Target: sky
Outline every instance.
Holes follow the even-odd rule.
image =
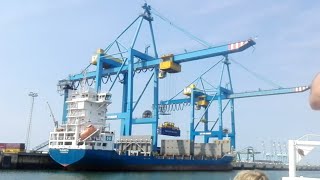
[[[30,144],[31,148],[48,139],[49,132],[53,129],[53,122],[46,101],[50,104],[56,119],[61,122],[63,99],[57,92],[57,82],[71,74],[78,74],[89,64],[92,54],[99,48],[104,48],[142,12],[143,0],[120,0],[116,1],[106,0],[87,1],[83,0],[56,1],[42,0],[14,1],[0,1],[0,53],[2,85],[0,92],[1,99],[0,103],[2,128],[0,132],[0,142],[25,142],[32,99],[27,94],[36,91],[39,95],[35,100]],[[215,0],[191,1],[147,0],[155,10],[175,24],[214,46],[254,38],[257,44],[252,48],[230,55],[230,59],[240,63],[252,72],[283,87],[310,85],[313,78],[319,72],[320,34],[320,2],[315,0],[305,1],[292,0],[276,1],[257,1],[241,0],[219,1]],[[309,91],[304,93],[241,99],[235,101],[237,144],[238,150],[251,145],[262,151],[261,142],[265,142],[267,148],[274,142],[284,143],[289,139],[295,139],[309,133],[320,134],[320,112],[311,110],[308,103]],[[179,53],[206,48],[155,16],[153,21],[156,42],[159,55],[171,53]],[[169,76],[160,83],[160,99],[170,98],[222,57],[216,57],[194,62],[189,62],[182,65],[183,72]],[[236,64],[231,63],[231,73],[234,91],[239,92],[276,88],[269,83],[263,82]],[[170,117],[161,117],[160,122],[168,120],[176,123],[182,130],[182,139],[187,137],[190,118],[188,110],[180,113],[173,113]],[[145,26],[137,40],[137,47],[143,51],[146,45],[151,44],[150,35]],[[108,111],[117,113],[121,102],[120,86],[118,82],[113,92],[113,104]],[[146,109],[150,109],[152,102],[148,99],[152,96],[150,87],[138,108],[137,116]],[[150,73],[137,75],[135,97],[139,95]],[[205,76],[213,84],[217,85],[218,70]],[[150,132],[150,126],[145,125],[140,127],[134,126],[133,133],[142,134],[146,128]],[[121,40],[125,44],[130,44],[135,27]],[[112,127],[117,131],[120,122],[112,122]]]

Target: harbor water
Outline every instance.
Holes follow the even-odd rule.
[[[0,170],[0,180],[32,180],[36,179],[55,180],[115,180],[150,180],[148,179],[157,180],[172,180],[170,179],[179,180],[232,180],[233,178],[239,171],[221,172],[164,172],[100,172],[78,172],[56,171],[32,171],[10,170]],[[281,180],[281,177],[288,176],[288,171],[264,171],[268,176],[270,180]],[[304,171],[302,172],[297,172],[299,176],[312,177],[320,177],[320,171]]]

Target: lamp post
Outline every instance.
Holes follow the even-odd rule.
[[[33,108],[34,102],[34,98],[38,96],[38,94],[33,92],[31,92],[28,94],[31,98],[31,107],[29,117],[28,127],[27,132],[26,139],[26,143],[25,147],[26,151],[28,150],[30,141],[30,135],[31,131],[32,119]]]

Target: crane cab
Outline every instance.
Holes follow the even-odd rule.
[[[101,60],[97,58],[100,57],[98,56],[103,57],[103,62],[102,62],[104,70],[105,69],[117,67],[120,67],[122,65],[123,61],[120,59],[107,54],[106,55],[103,49],[99,49],[95,52],[97,53],[93,55],[91,59],[91,64],[93,65],[97,65],[99,60]]]
[[[171,73],[176,73],[181,72],[181,65],[177,63],[174,62],[174,55],[172,54],[167,54],[169,55],[164,55],[161,57],[162,61],[159,65],[159,69],[164,72]]]
[[[208,105],[208,101],[206,100],[206,96],[204,95],[200,96],[199,95],[197,105],[203,107],[209,106]]]

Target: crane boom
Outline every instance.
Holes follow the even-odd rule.
[[[297,87],[285,88],[273,89],[265,90],[253,91],[238,93],[231,93],[231,91],[223,88],[221,88],[222,92],[224,92],[221,97],[222,101],[224,99],[230,99],[245,98],[252,97],[265,96],[276,95],[287,94],[304,92],[310,89],[310,87],[308,86],[299,86]],[[160,101],[160,105],[178,104],[185,103],[191,103],[190,98],[182,98],[180,99],[175,99],[164,101]],[[218,98],[219,97],[215,96],[206,95],[206,99],[207,101],[218,100]],[[201,91],[201,95],[205,95],[202,93]]]
[[[227,96],[227,99],[244,98],[251,97],[264,96],[275,95],[286,94],[297,93],[304,92],[310,89],[310,87],[308,86],[300,86],[298,87],[287,88],[283,88],[268,90],[264,90],[248,92],[239,93],[229,94],[231,95]]]
[[[223,88],[221,86],[215,89],[214,95],[208,94],[203,90],[195,88],[189,88],[190,92],[185,94],[190,97],[178,99],[173,99],[165,101],[160,101],[159,106],[159,111],[164,112],[168,112],[177,110],[176,107],[180,107],[181,103],[183,105],[188,104],[193,107],[190,109],[192,110],[190,128],[191,136],[190,134],[190,139],[194,140],[195,136],[199,136],[200,135],[205,137],[205,141],[208,142],[208,137],[216,137],[220,139],[224,136],[230,137],[232,146],[235,147],[235,132],[234,115],[233,111],[234,107],[234,99],[240,98],[244,98],[275,95],[287,94],[304,92],[310,89],[310,86],[303,86],[288,88],[271,89],[267,90],[251,91],[239,93],[233,93],[233,91],[229,89]],[[209,131],[208,124],[208,110],[213,101],[217,101],[220,114],[218,118],[215,122]],[[227,133],[223,134],[222,114],[230,102],[231,110],[231,125],[232,131]],[[194,110],[196,109],[199,110],[202,106],[205,110],[205,111],[196,125],[194,124],[195,116]],[[196,130],[202,118],[204,118],[205,126],[205,130]],[[219,122],[219,131],[214,131],[213,129],[217,124]],[[222,106],[222,100],[229,100],[223,108]]]
[[[174,55],[173,58],[175,63],[180,63],[192,61],[212,57],[223,55],[226,55],[234,53],[243,51],[256,44],[254,40],[248,38],[248,40],[217,46],[190,52]],[[142,62],[136,63],[132,66],[134,70],[150,68],[160,65],[158,64],[163,60],[160,58],[154,58],[138,51],[134,49],[131,50],[134,56],[139,58],[143,60]],[[119,71],[123,71],[123,72],[128,70],[128,64],[121,67],[121,63],[112,68],[104,69],[100,76],[111,75],[115,75]],[[78,81],[84,78],[84,74],[76,74],[69,77],[69,81]],[[96,77],[96,71],[86,72],[86,78],[91,79]],[[111,62],[111,59],[107,56],[100,57],[102,61]]]
[[[51,107],[48,102],[46,102],[49,108],[50,112],[51,115],[53,120],[54,126],[56,128],[58,128],[58,120],[57,122],[52,111]]]

